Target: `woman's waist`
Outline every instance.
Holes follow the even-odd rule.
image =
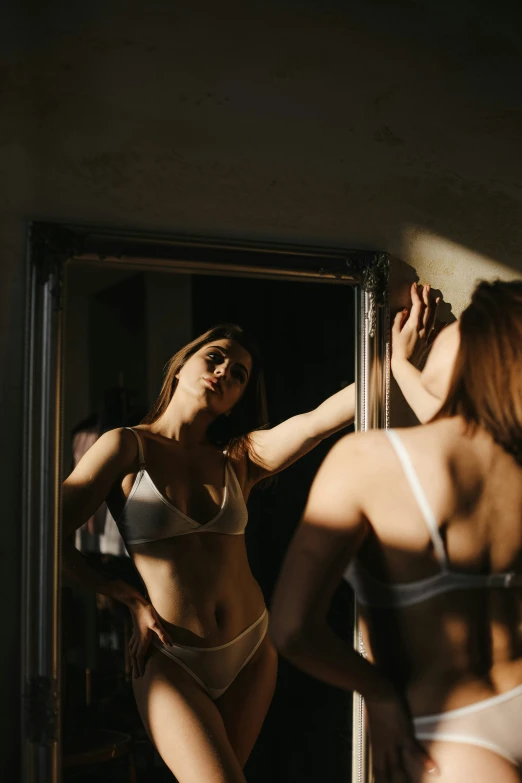
[[[261,589],[250,573],[247,578],[239,580],[222,580],[218,582],[201,582],[180,584],[173,581],[167,585],[163,579],[148,585],[149,597],[161,620],[175,643],[197,646],[217,646],[231,640],[259,618],[264,610],[265,604]]]
[[[409,681],[406,688],[406,695],[413,717],[431,715],[458,709],[506,694],[522,685],[522,658],[497,663],[481,673],[462,670],[457,667],[449,665],[416,670],[415,674]]]
[[[480,622],[455,611],[454,615],[432,612],[413,615],[404,613],[377,617],[362,616],[361,625],[370,659],[378,665],[407,697],[414,715],[431,714],[462,707],[506,692],[522,683],[522,648],[520,636],[513,624],[488,623],[486,617]]]

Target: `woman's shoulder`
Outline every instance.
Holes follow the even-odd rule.
[[[381,429],[350,433],[340,438],[333,446],[328,453],[323,464],[325,469],[333,475],[350,475],[350,481],[365,483],[366,477],[374,475],[375,470],[383,470],[388,467],[390,449],[385,430]]]
[[[117,461],[123,466],[134,463],[139,450],[137,438],[135,432],[126,427],[118,427],[102,434],[96,444],[100,454],[105,456],[105,458]]]
[[[447,461],[455,450],[462,452],[470,443],[470,439],[461,422],[455,417],[451,419],[443,419],[411,427],[395,427],[390,430],[395,436],[394,440],[398,440],[405,446],[408,451],[412,450],[413,454],[417,453],[431,456],[438,461]]]
[[[396,448],[393,441],[400,440],[408,451],[412,446],[415,451],[419,449],[426,451],[426,445],[439,437],[439,433],[431,432],[431,428],[437,425],[424,425],[414,427],[385,429],[381,428],[351,433],[339,439],[331,451],[340,459],[347,460],[364,471],[369,467],[375,468],[389,465],[390,461],[394,459]]]
[[[386,429],[370,429],[372,430],[361,431],[350,433],[341,437],[334,447],[339,452],[355,454],[362,458],[366,457],[375,456],[376,452],[388,449],[388,438]]]

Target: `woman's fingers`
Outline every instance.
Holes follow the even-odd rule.
[[[429,772],[435,777],[440,774],[438,766],[433,758],[429,755],[425,749],[416,739],[412,739],[403,749],[403,754],[405,766],[415,780],[422,772]]]
[[[421,303],[421,298],[419,294],[418,285],[416,282],[412,284],[410,291],[412,303],[412,307],[414,305],[420,305]]]
[[[422,286],[422,299],[417,293],[417,297],[421,303],[421,312],[419,316],[419,329],[418,334],[420,339],[424,342],[426,346],[431,346],[439,330],[436,327],[437,323],[436,319],[438,307],[442,297],[434,297],[431,287],[428,283],[427,285]],[[412,303],[415,295],[412,292]]]
[[[163,644],[167,646],[171,646],[173,642],[168,633],[164,629],[158,621],[152,627],[151,625],[151,630],[155,633]]]
[[[412,303],[407,324],[410,329],[421,337],[423,326],[423,316],[425,309],[424,303],[419,294],[417,283],[412,285],[411,292],[411,299]]]
[[[430,286],[422,286],[422,298],[419,292],[418,286],[415,282],[411,287],[410,291],[411,297],[411,306],[410,310],[405,308],[397,313],[393,321],[392,329],[392,333],[397,336],[406,325],[421,336],[428,327],[430,328],[434,319],[434,309],[430,299]]]
[[[422,311],[420,317],[420,323],[419,336],[422,340],[426,340],[429,334],[431,328],[433,315],[433,298],[431,294],[431,285],[424,285],[422,288]]]
[[[414,283],[411,288],[411,300],[412,302],[411,315],[416,318],[419,319],[421,315],[423,306],[423,301],[419,294],[418,287],[417,283]]]
[[[421,756],[423,763],[424,770],[436,777],[440,775],[440,770],[437,764],[433,758],[429,755],[425,749],[419,746],[421,751]]]
[[[399,744],[389,745],[372,754],[372,762],[374,777],[374,783],[412,783],[419,780],[423,773],[427,771],[432,773],[436,777],[439,773],[438,766],[416,739]]]
[[[425,284],[422,288],[422,298],[423,304],[422,321],[422,325],[426,335],[428,332],[429,324],[431,316],[433,303],[432,298],[430,294],[430,286]]]
[[[443,297],[437,297],[434,304],[429,330],[427,338],[428,344],[431,346],[437,335],[446,324],[439,321],[438,322],[436,317],[439,304]]]
[[[429,302],[425,309],[423,320],[425,331],[425,335],[428,339],[433,326],[435,319],[437,310],[438,300],[434,300],[433,298],[430,298]]]
[[[393,322],[392,329],[392,333],[394,336],[398,336],[402,330],[403,326],[407,319],[408,315],[408,309],[404,309],[396,313]]]
[[[139,677],[143,676],[145,667],[145,655],[147,651],[149,644],[149,638],[145,639],[142,639],[138,647],[136,652],[136,656],[137,676]]]
[[[132,673],[132,677],[134,678],[137,676],[136,657],[136,653],[138,645],[138,639],[134,633],[130,639],[128,647],[129,651],[129,656]]]
[[[137,673],[136,659],[135,650],[131,650],[129,658],[130,658],[130,662],[132,677],[134,679],[138,676]]]
[[[157,635],[161,642],[165,645],[172,645],[172,640],[170,636],[163,626],[158,616],[156,611],[152,608],[153,616],[152,622],[149,626],[149,630]]]
[[[129,653],[132,672],[132,677],[135,678],[142,676],[144,669],[144,661],[149,642],[148,637],[143,637],[136,634],[133,634],[129,643]]]
[[[436,297],[430,292],[428,303],[425,314],[425,335],[428,342],[430,341],[433,329],[436,321],[436,317],[439,303],[441,301],[441,297]]]
[[[137,638],[133,636],[129,642],[128,647],[130,657],[134,656],[137,646],[138,642]]]

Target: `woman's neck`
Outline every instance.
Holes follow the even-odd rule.
[[[207,436],[207,431],[210,425],[215,419],[215,415],[207,409],[202,409],[199,403],[194,400],[177,400],[174,395],[164,413],[154,422],[150,426],[151,431],[178,442],[182,446],[188,448],[208,443]]]

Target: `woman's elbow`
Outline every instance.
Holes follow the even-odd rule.
[[[290,659],[298,658],[304,647],[306,637],[304,624],[294,621],[290,621],[282,616],[277,611],[272,615],[269,627],[269,632],[272,642],[280,654],[284,657]]]

